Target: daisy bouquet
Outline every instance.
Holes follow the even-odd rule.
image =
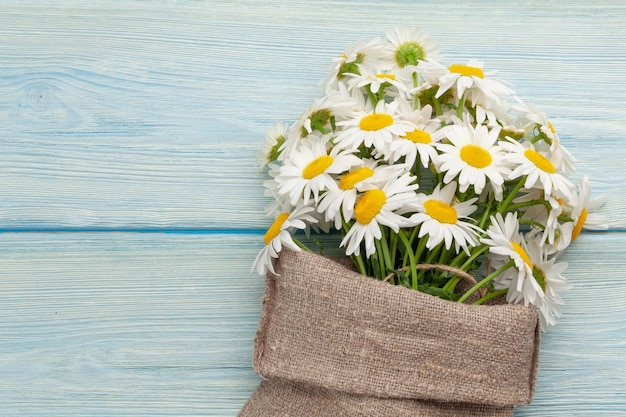
[[[596,212],[604,198],[591,199],[589,180],[585,176],[576,187],[569,178],[574,172],[574,157],[562,146],[555,128],[544,113],[516,96],[510,85],[485,70],[481,60],[446,65],[431,39],[420,30],[396,28],[381,38],[355,44],[334,60],[323,82],[325,95],[317,99],[290,128],[280,123],[268,130],[262,162],[271,179],[265,182],[266,194],[274,199],[267,211],[275,220],[264,235],[265,244],[252,267],[260,273],[274,272],[273,261],[284,247],[297,251],[308,249],[294,232],[339,234],[341,247],[361,274],[462,303],[472,295],[478,305],[501,295],[510,303],[532,305],[538,309],[543,328],[556,323],[563,300],[558,293],[570,287],[563,274],[568,264],[558,261],[559,255],[578,237],[582,229],[607,229],[607,221]],[[462,271],[476,278],[475,284],[459,292]],[[424,264],[448,265],[448,270],[418,268]]]

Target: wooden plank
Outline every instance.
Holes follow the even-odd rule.
[[[626,96],[626,63],[621,46],[626,43],[626,5],[610,1],[543,2],[501,6],[496,2],[463,2],[452,6],[439,2],[376,2],[292,1],[289,8],[277,1],[127,3],[119,0],[88,2],[73,0],[54,2],[5,0],[0,9],[0,161],[4,181],[0,190],[0,229],[114,228],[253,228],[268,225],[262,211],[267,201],[260,186],[262,177],[254,167],[265,129],[279,119],[291,124],[321,92],[317,85],[334,57],[355,41],[380,36],[393,25],[413,26],[417,23],[427,30],[450,61],[480,58],[514,86],[522,98],[534,102],[550,115],[563,140],[579,160],[579,171],[590,175],[598,191],[612,195],[607,211],[614,229],[625,228],[626,188],[621,180],[625,168],[626,150],[621,144],[626,133],[622,109]]]
[[[235,416],[259,381],[251,367],[252,343],[260,310],[264,279],[248,271],[259,247],[259,234],[75,233],[66,234],[2,233],[0,241],[0,412],[4,416],[94,416],[101,415],[134,416],[174,415]],[[539,378],[534,404],[518,409],[515,416],[621,416],[626,408],[626,290],[622,276],[626,235],[622,233],[584,234],[563,260],[571,264],[566,274],[575,287],[565,294],[564,316],[558,326],[543,335]]]

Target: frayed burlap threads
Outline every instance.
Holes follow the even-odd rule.
[[[362,276],[326,258],[311,253],[284,251],[276,264],[278,275],[268,274],[263,309],[255,342],[254,369],[265,379],[240,413],[241,417],[266,416],[337,416],[341,415],[404,416],[510,416],[514,406],[531,402],[537,369],[539,338],[537,315],[535,309],[512,305],[472,306],[446,301],[429,295]]]

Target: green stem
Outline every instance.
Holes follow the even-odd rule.
[[[475,292],[486,285],[490,282],[496,277],[514,265],[514,261],[512,259],[500,268],[489,275],[475,285],[462,296],[457,302],[462,303],[470,296]]]
[[[486,245],[481,245],[483,246],[478,247],[475,251],[471,253],[470,257],[464,262],[460,268],[462,270],[466,271],[473,261],[488,250],[490,248]]]
[[[292,235],[292,239],[295,244],[302,249],[308,252],[313,252],[309,247],[304,244],[298,239],[293,236]]]
[[[413,289],[417,290],[418,286],[417,278],[416,261],[415,257],[411,243],[408,239],[403,233],[399,233],[398,235],[403,243],[405,247],[405,253],[408,254],[409,259],[410,263],[412,280],[412,285]]]
[[[489,300],[505,294],[508,292],[508,288],[500,290],[488,293],[488,294],[472,303],[474,305],[478,305],[483,304],[487,301]]]
[[[380,240],[380,245],[382,248],[383,255],[385,268],[382,272],[383,276],[381,277],[384,278],[388,274],[388,270],[392,270],[394,266],[393,260],[390,254],[389,243],[387,237],[386,228],[382,226],[378,226],[381,228],[382,236]]]
[[[376,278],[382,279],[385,277],[385,273],[386,269],[384,256],[381,241],[379,240],[375,240],[376,251],[377,252],[371,256],[378,260],[378,269],[377,273],[375,273]]]
[[[553,209],[552,205],[547,201],[542,199],[534,199],[536,200],[531,200],[526,202],[518,203],[509,205],[508,210],[513,211],[514,211],[520,208],[532,206],[537,205],[545,205],[549,212]]]
[[[433,98],[433,102],[436,112],[437,115],[439,116],[443,115],[443,110],[442,112],[441,104],[438,98],[434,97]],[[442,126],[445,125],[445,122],[441,121]]]
[[[329,132],[324,126],[324,125],[319,122],[315,122],[311,127],[314,129],[319,131],[323,134],[328,134]]]
[[[378,99],[374,93],[372,93],[369,84],[366,88],[367,93],[372,103],[372,107],[375,109],[378,101]]]
[[[463,112],[464,106],[465,108],[465,102],[466,98],[465,91],[459,101],[457,109],[457,117],[462,120]]]
[[[507,209],[509,205],[519,191],[523,186],[526,180],[527,176],[521,176],[520,180],[509,194],[505,200],[501,203],[498,209],[499,214],[500,213],[504,213]]]

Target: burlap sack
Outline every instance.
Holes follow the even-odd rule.
[[[539,326],[535,309],[512,305],[476,306],[455,303],[363,276],[321,256],[305,252],[283,251],[276,265],[278,275],[268,274],[262,313],[255,341],[253,366],[264,380],[240,412],[239,417],[274,416],[384,416],[388,417],[421,416],[511,416],[514,406],[530,402],[534,393],[539,347]]]

